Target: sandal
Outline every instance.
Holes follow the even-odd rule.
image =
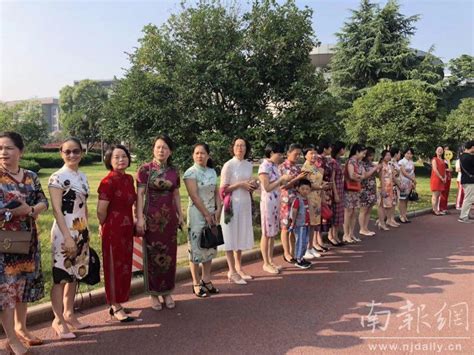
[[[163,297],[166,309],[174,309],[176,305],[171,295],[168,295]]]
[[[192,288],[193,294],[200,298],[203,298],[208,297],[208,293],[207,293],[205,288],[199,284],[195,285],[193,285]],[[199,287],[199,292],[196,293],[195,288],[195,287]]]
[[[211,281],[207,282],[207,283],[202,280],[200,282],[200,286],[205,288],[210,294],[217,294],[221,291],[219,289],[215,288]]]
[[[162,309],[162,304],[158,298],[159,297],[154,296],[150,296],[151,302],[151,308],[157,311],[161,311]]]
[[[135,320],[135,318],[128,316],[127,316],[123,318],[118,318],[117,316],[117,312],[123,311],[125,310],[121,307],[117,309],[114,310],[112,306],[109,309],[109,313],[111,317],[111,319],[114,318],[122,323],[131,322]]]

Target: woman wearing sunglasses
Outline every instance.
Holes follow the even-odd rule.
[[[89,192],[89,186],[86,176],[78,170],[82,155],[82,146],[79,140],[75,138],[69,138],[61,144],[60,153],[65,165],[60,169],[51,175],[48,186],[55,220],[51,231],[51,237],[53,260],[53,278],[54,284],[51,291],[51,301],[55,318],[51,326],[60,339],[70,339],[76,337],[72,330],[83,329],[89,327],[89,325],[81,323],[74,314],[74,300],[77,282],[88,275],[89,257],[89,239],[87,205],[87,200]]]

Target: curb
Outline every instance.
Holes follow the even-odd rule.
[[[106,301],[105,288],[102,288],[81,294],[76,296],[76,303],[80,308],[79,314],[83,310],[95,307],[106,305]],[[54,316],[50,302],[42,304],[33,306],[28,308],[27,321],[27,325],[33,325],[44,322],[53,320]],[[130,292],[130,296],[138,295],[144,293],[144,283],[143,278],[132,278]],[[261,259],[260,249],[256,248],[242,253],[242,262],[246,263]],[[188,280],[191,278],[189,266],[177,268],[176,278],[176,282]],[[225,256],[212,260],[212,271],[219,271],[227,268],[227,261]],[[427,209],[417,210],[407,213],[408,218],[412,218],[426,215],[431,213],[431,208],[425,208]],[[274,246],[274,254],[279,255],[283,253],[283,249],[281,243]],[[449,209],[454,209],[456,204],[452,203],[447,205]],[[3,329],[0,329],[0,333],[3,333]]]

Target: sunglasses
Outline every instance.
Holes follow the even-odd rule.
[[[62,154],[63,153],[67,156],[72,155],[70,154],[79,155],[83,152],[79,149],[75,149],[71,150],[67,149],[68,150],[62,150]]]

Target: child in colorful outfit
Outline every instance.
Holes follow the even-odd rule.
[[[297,194],[295,199],[292,204],[291,213],[291,225],[289,229],[294,231],[296,237],[295,254],[296,262],[294,265],[302,269],[307,269],[311,267],[311,263],[303,258],[306,252],[307,246],[309,241],[310,219],[308,196],[311,191],[311,182],[307,179],[302,179],[298,182],[297,189]]]

